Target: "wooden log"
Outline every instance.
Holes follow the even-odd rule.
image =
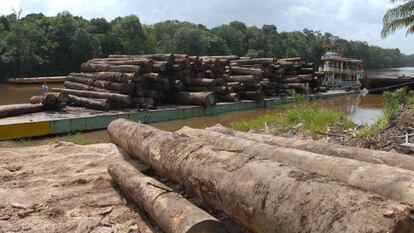
[[[268,159],[309,172],[314,173],[342,181],[352,186],[376,193],[386,198],[390,198],[394,200],[409,203],[414,203],[414,172],[386,165],[378,164],[373,164],[356,160],[328,156],[285,147],[280,147],[228,135],[208,130],[194,129],[187,127],[183,127],[178,133],[187,135],[196,141],[201,141],[210,143],[222,149],[233,150],[263,159]]]
[[[159,100],[163,100],[165,99],[165,95],[164,92],[156,90],[146,90],[145,93],[145,97],[154,98],[152,99]]]
[[[172,97],[172,101],[178,103],[178,104],[189,105],[210,106],[215,105],[217,100],[216,101],[216,97],[213,92],[177,92],[179,93],[174,93]]]
[[[261,90],[263,89],[263,85],[259,82],[246,82],[244,83],[243,84],[243,90],[250,91],[254,91]]]
[[[91,109],[100,110],[104,110],[106,111],[111,109],[112,107],[112,103],[110,100],[106,99],[98,99],[94,98],[80,97],[73,95],[68,95],[70,96],[70,100],[73,105],[87,108]]]
[[[263,76],[263,71],[260,69],[248,68],[242,67],[232,66],[230,70],[231,75],[250,75]]]
[[[352,147],[341,145],[309,140],[304,140],[268,135],[241,132],[229,129],[221,125],[217,125],[206,129],[236,137],[245,139],[276,146],[307,151],[330,156],[352,159],[362,161],[374,164],[383,164],[409,170],[414,171],[414,157],[407,155],[398,153],[373,150],[369,149]]]
[[[45,94],[43,95],[35,96],[31,97],[29,102],[32,104],[43,104],[45,106],[54,106],[52,105],[56,104],[57,100],[56,96],[52,95],[49,95]]]
[[[110,123],[108,127],[108,133],[113,142],[128,152],[151,166],[159,172],[183,185],[205,201],[223,212],[237,222],[258,233],[271,232],[328,232],[332,233],[347,232],[403,232],[411,233],[414,228],[414,221],[410,218],[412,209],[407,205],[397,203],[346,185],[341,182],[319,176],[286,166],[271,160],[265,160],[234,151],[228,150],[221,150],[206,143],[193,143],[189,137],[170,132],[166,132],[147,125],[122,119],[118,119]]]
[[[85,63],[81,64],[81,71],[84,72],[118,72],[135,73],[139,73],[140,71],[140,66],[132,65],[118,65],[114,66],[103,64],[96,64]]]
[[[168,66],[167,62],[163,61],[156,61],[153,66],[152,69],[153,72],[161,73],[166,71],[167,69],[167,64]]]
[[[191,85],[194,86],[199,86],[212,87],[216,86],[221,85],[225,82],[224,81],[223,79],[218,79],[198,78],[192,78],[191,81]]]
[[[231,61],[240,65],[244,65],[259,64],[272,64],[274,62],[274,58],[254,58],[250,59],[236,60]]]
[[[260,101],[264,100],[264,93],[261,91],[242,91],[238,94],[240,95],[240,99],[247,100],[251,100]]]
[[[66,80],[64,83],[64,88],[71,89],[80,90],[84,90],[100,92],[105,92],[120,93],[116,91],[111,91],[106,89],[100,88],[95,87],[87,85],[80,83],[73,82],[69,81]]]
[[[138,108],[151,108],[155,106],[155,102],[153,98],[147,98],[143,97],[145,98],[133,98],[132,101]]]
[[[227,82],[226,84],[228,88],[229,88],[231,92],[237,92],[242,89],[243,85],[242,83],[238,82]]]
[[[49,92],[39,96],[35,96],[31,97],[30,102],[32,104],[38,104],[40,103],[45,106],[46,110],[56,110],[64,108],[66,105],[70,100],[69,95],[65,93],[55,92]]]
[[[167,186],[150,177],[144,175],[131,165],[124,162],[115,164],[109,165],[108,170],[109,173],[123,192],[146,211],[165,232],[170,233],[190,233],[194,232],[213,233],[223,233],[227,232],[221,222],[193,204]]]
[[[1,105],[0,108],[0,118],[3,118],[15,116],[27,114],[39,112],[41,112],[45,110],[45,106],[41,104],[14,104],[10,105]]]
[[[226,95],[218,95],[218,97],[219,101],[224,102],[240,102],[240,98],[238,93],[229,93]]]
[[[257,76],[251,75],[240,75],[236,76],[229,76],[227,79],[228,82],[239,82],[243,83],[248,82],[256,82],[260,81],[261,78]]]
[[[96,72],[94,73],[71,73],[68,75],[73,76],[77,76],[86,78],[90,78],[99,80],[124,83],[129,84],[131,84],[132,82],[136,82],[141,80],[141,76],[139,74],[135,73],[114,72]]]
[[[92,86],[100,88],[118,92],[124,94],[130,94],[134,91],[135,87],[134,84],[130,84],[114,82],[99,80],[97,80],[92,78],[88,78],[76,76],[72,76],[70,75],[68,76],[67,77],[67,81],[85,84],[85,85]]]
[[[300,73],[303,74],[313,74],[315,72],[314,68],[306,68],[302,67],[301,69],[300,67]]]
[[[131,105],[132,103],[131,97],[127,95],[114,93],[102,92],[89,91],[81,90],[83,91],[70,89],[53,88],[52,90],[55,91],[65,93],[76,96],[82,97],[86,97],[98,99],[108,99],[114,102],[117,102],[122,103],[126,105]]]

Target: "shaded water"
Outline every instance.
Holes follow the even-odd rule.
[[[28,103],[31,97],[37,95],[41,95],[41,84],[28,84],[24,85],[6,84],[0,84],[0,105],[11,104]],[[49,89],[54,88],[61,87],[64,85],[62,84],[49,84]]]

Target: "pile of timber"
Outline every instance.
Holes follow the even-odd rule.
[[[175,133],[163,131],[144,124],[121,119],[112,122],[108,127],[108,133],[113,142],[120,146],[132,156],[143,161],[162,175],[180,184],[205,202],[224,213],[234,221],[254,232],[387,232],[412,233],[414,228],[414,158],[396,153],[382,152],[372,157],[375,152],[364,149],[351,151],[348,147],[338,147],[321,143],[303,142],[293,143],[287,139],[236,132],[220,126],[206,129],[194,129],[186,127]],[[110,166],[108,170],[123,193],[139,205],[167,232],[226,232],[220,221],[193,205],[164,184],[141,174],[133,167],[123,164]],[[386,155],[393,159],[385,159]]]
[[[150,108],[168,103],[205,106],[214,105],[217,101],[226,102],[236,102],[241,99],[261,101],[266,96],[272,96],[285,95],[290,89],[302,93],[308,93],[316,89],[313,65],[305,62],[298,58],[289,58],[277,60],[273,58],[256,58],[233,56],[190,56],[183,54],[148,54],[146,55],[111,55],[106,58],[98,58],[92,59],[81,65],[81,72],[69,74],[63,88],[53,90],[69,94],[71,102],[74,105],[95,109],[106,110],[117,108],[135,107],[140,108]]]

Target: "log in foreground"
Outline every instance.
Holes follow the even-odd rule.
[[[290,148],[280,147],[241,138],[229,136],[221,133],[202,129],[195,129],[187,127],[183,127],[178,133],[188,136],[195,141],[200,141],[210,143],[222,149],[233,150],[258,158],[266,159],[270,159],[283,164],[297,168],[301,170],[314,173],[342,181],[352,186],[367,190],[398,201],[414,204],[414,172],[386,165],[378,164],[373,164],[356,160],[329,156],[314,153]]]
[[[391,232],[412,233],[414,228],[414,222],[410,213],[412,209],[407,205],[383,199],[376,195],[348,186],[343,183],[283,165],[271,160],[265,160],[233,151],[223,151],[205,143],[193,143],[189,137],[170,132],[166,132],[143,124],[122,119],[112,121],[108,128],[108,133],[113,142],[117,144],[134,156],[142,160],[161,173],[183,185],[207,202],[221,210],[237,222],[258,233],[277,232],[377,232]]]
[[[352,147],[341,145],[308,140],[304,140],[268,135],[249,133],[241,132],[230,129],[219,124],[213,127],[207,128],[209,130],[237,137],[281,147],[297,149],[331,156],[347,158],[375,164],[382,164],[414,171],[414,157],[398,153],[379,151],[369,149]]]
[[[128,196],[137,204],[145,209],[145,210],[162,228],[166,233],[223,233],[227,232],[225,228],[218,220],[201,209],[197,207],[165,185],[152,178],[146,176],[131,165],[124,162],[122,163],[113,164],[108,167],[108,171],[122,191]]]
[[[41,104],[14,104],[12,105],[6,105],[0,106],[0,118],[4,118],[14,116],[39,112],[41,112],[45,110],[45,107]]]

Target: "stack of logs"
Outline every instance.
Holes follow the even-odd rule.
[[[219,126],[206,129],[196,129],[185,127],[175,133],[163,131],[144,124],[121,119],[112,122],[108,128],[108,133],[113,142],[118,145],[133,157],[142,161],[158,172],[156,177],[165,176],[181,185],[204,202],[200,206],[206,208],[205,202],[220,211],[216,216],[226,215],[235,222],[255,233],[268,232],[389,232],[412,233],[414,228],[414,186],[414,158],[402,154],[369,150],[325,143],[238,132]],[[123,193],[143,208],[166,233],[181,232],[227,232],[221,221],[188,201],[168,186],[139,172],[127,163],[110,165],[108,171]]]
[[[81,65],[81,73],[72,73],[68,76],[63,89],[56,89],[52,90],[69,94],[72,104],[94,109],[105,110],[130,107],[149,108],[167,103],[208,106],[213,105],[218,101],[225,102],[236,102],[242,100],[262,100],[266,97],[286,95],[290,89],[304,94],[317,90],[317,82],[313,75],[314,71],[313,65],[304,62],[299,58],[290,58],[278,60],[271,58],[258,58],[240,57],[232,55],[228,56],[188,56],[184,54],[150,54],[148,55],[111,55],[107,58],[95,58]]]

